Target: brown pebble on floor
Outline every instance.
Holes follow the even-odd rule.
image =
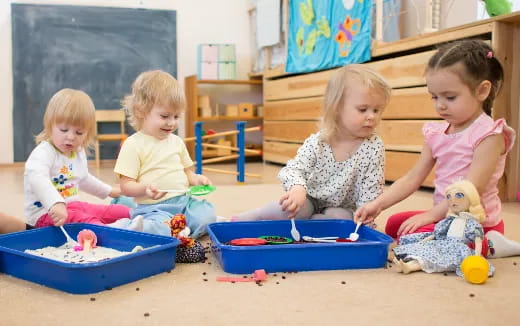
[[[344,281],[342,281],[341,284],[346,284],[346,282]]]
[[[277,284],[279,284],[278,280],[276,283]]]
[[[208,262],[208,265],[211,265],[211,262]]]
[[[92,298],[91,296],[90,301],[94,301],[97,299],[93,297]]]
[[[206,282],[209,280],[205,278],[202,280]]]
[[[167,273],[171,273],[171,270],[168,270]]]
[[[278,275],[276,273],[272,275],[275,277]]]
[[[518,264],[516,262],[512,262],[514,263],[512,264],[516,266]]]
[[[202,275],[206,275],[206,272],[203,272]]]
[[[469,294],[470,297],[474,297],[475,295],[472,293]]]
[[[282,276],[282,279],[286,279],[286,277],[284,276]]]
[[[248,278],[248,276],[244,275],[243,278]]]
[[[144,314],[145,317],[147,317],[151,315],[147,312],[145,313]]]
[[[448,276],[448,273],[444,272],[443,274],[444,276]]]
[[[231,281],[231,283],[237,283],[235,281]]]
[[[137,286],[136,291],[139,291],[141,289],[138,287]]]

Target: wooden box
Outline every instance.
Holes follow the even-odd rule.
[[[253,117],[254,115],[254,107],[253,103],[240,103],[238,106],[238,115],[241,117]]]
[[[225,115],[228,117],[236,117],[239,115],[238,112],[238,105],[230,104],[225,106]]]

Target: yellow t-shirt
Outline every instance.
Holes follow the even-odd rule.
[[[136,132],[125,140],[119,154],[114,170],[115,173],[134,179],[138,182],[149,185],[154,184],[160,189],[172,189],[186,191],[188,190],[189,183],[184,169],[193,166],[193,162],[182,139],[172,133],[167,139],[161,140],[140,132]],[[147,197],[140,197],[136,198],[136,202],[140,204],[153,204],[179,195],[179,193],[168,193],[159,200],[153,200]]]

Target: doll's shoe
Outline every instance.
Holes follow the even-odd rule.
[[[176,253],[176,263],[195,263],[204,262],[206,258],[205,255],[205,250],[202,244],[198,241],[194,241],[193,246],[189,247],[178,246]]]

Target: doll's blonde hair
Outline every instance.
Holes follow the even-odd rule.
[[[145,116],[150,112],[154,105],[160,105],[170,109],[176,113],[180,113],[185,110],[186,102],[184,93],[176,79],[168,73],[160,70],[154,70],[141,73],[132,84],[132,93],[128,95],[122,100],[122,104],[127,114],[130,125],[136,130],[141,130]]]
[[[43,121],[44,129],[34,138],[37,144],[43,141],[47,141],[51,139],[53,127],[57,124],[65,124],[85,130],[86,136],[84,142],[80,145],[86,149],[92,145],[96,132],[95,106],[91,98],[84,91],[66,88],[55,93],[49,101],[44,116]]]
[[[322,130],[320,134],[321,140],[328,142],[336,135],[340,132],[340,110],[344,105],[353,84],[359,84],[371,89],[378,91],[382,94],[385,100],[385,107],[388,103],[391,95],[391,88],[387,83],[382,76],[366,66],[359,64],[350,64],[339,69],[332,75],[327,85],[324,97],[323,104]]]
[[[475,216],[481,224],[485,220],[486,214],[480,202],[480,196],[476,188],[473,183],[468,180],[462,180],[452,184],[447,187],[445,191],[445,195],[454,191],[462,192],[465,196],[469,199],[470,205],[468,209],[468,212]]]

